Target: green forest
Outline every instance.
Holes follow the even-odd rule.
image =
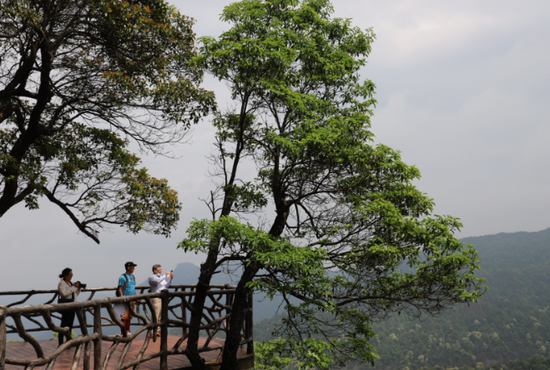
[[[476,304],[458,305],[436,316],[409,317],[405,315],[393,315],[372,325],[378,336],[371,341],[380,357],[375,364],[375,369],[407,369],[411,370],[452,369],[548,369],[550,362],[546,358],[550,352],[550,334],[547,329],[550,325],[550,297],[548,290],[550,279],[550,228],[534,233],[520,232],[465,238],[461,242],[475,245],[481,258],[481,270],[478,275],[485,278],[488,288],[485,295]],[[255,323],[255,339],[259,341],[271,339],[270,333],[281,317],[278,316]],[[357,364],[347,367],[355,369],[372,369],[371,364]]]

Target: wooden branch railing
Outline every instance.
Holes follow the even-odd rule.
[[[195,287],[191,285],[179,285],[158,293],[146,293],[150,287],[140,286],[136,288],[136,295],[116,298],[114,293],[117,288],[95,288],[82,290],[80,298],[87,292],[91,295],[85,300],[71,303],[53,304],[57,297],[57,290],[0,292],[0,296],[24,296],[24,298],[4,306],[0,306],[0,370],[4,370],[6,364],[21,366],[25,370],[30,370],[38,366],[46,366],[46,370],[53,369],[56,359],[68,348],[75,348],[71,369],[75,369],[81,362],[84,370],[97,370],[138,368],[141,363],[160,357],[160,370],[167,370],[167,357],[175,355],[187,355],[187,348],[182,346],[188,335],[189,324],[187,319],[191,310]],[[204,309],[201,327],[201,334],[206,340],[198,352],[222,349],[211,345],[213,337],[224,338],[228,328],[235,287],[228,285],[213,285],[209,287],[207,304]],[[41,341],[35,339],[30,333],[47,332],[54,332],[60,335],[70,335],[69,329],[60,327],[53,321],[60,318],[60,313],[68,310],[75,310],[76,314],[74,329],[80,331],[79,335],[64,343],[52,352],[46,353],[41,346]],[[159,327],[161,332],[159,352],[145,354],[149,341],[145,340],[136,358],[127,359],[126,355],[133,340],[143,332],[148,336],[156,332]],[[33,346],[36,357],[31,359],[24,359],[5,356],[8,336],[15,336]],[[250,299],[247,318],[241,330],[242,345],[246,345],[248,355],[253,353],[252,310],[252,299]],[[132,334],[127,335],[123,324],[113,308],[115,303],[124,303],[129,307],[134,317],[132,324]],[[151,303],[151,298],[161,298],[162,303],[161,323],[158,322]],[[34,296],[46,296],[43,304],[20,306]],[[168,350],[167,337],[169,333],[181,336],[172,348]],[[114,367],[110,360],[119,345],[123,346],[122,353]],[[93,299],[97,292],[109,292],[113,297],[101,299]],[[103,354],[102,345],[104,341],[112,343],[109,349]],[[134,310],[130,305],[132,301],[136,302]],[[121,335],[114,335],[113,331],[120,331]],[[155,335],[153,341],[158,340]]]

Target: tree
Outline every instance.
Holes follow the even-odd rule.
[[[127,148],[133,142],[142,150],[163,155],[165,145],[179,141],[190,124],[198,122],[213,107],[213,94],[198,87],[203,72],[187,63],[196,53],[192,28],[193,20],[180,14],[163,0],[2,0],[0,6],[0,216],[4,216],[13,206],[22,202],[30,209],[39,208],[38,199],[43,196],[61,208],[82,232],[99,243],[95,230],[112,225],[124,226],[134,233],[142,229],[167,236],[178,221],[180,207],[176,192],[169,187],[166,180],[151,177],[145,169],[139,169],[139,158]]]
[[[481,295],[482,281],[473,275],[478,266],[478,257],[472,246],[463,245],[452,234],[462,226],[455,217],[433,215],[434,202],[411,183],[420,177],[418,169],[402,162],[398,152],[384,145],[374,145],[370,125],[371,110],[374,105],[374,85],[370,80],[361,81],[360,70],[365,64],[374,34],[351,26],[350,20],[331,18],[332,8],[328,0],[246,0],[226,6],[221,18],[234,26],[217,38],[202,38],[201,54],[197,61],[230,87],[236,109],[217,115],[213,125],[217,128],[215,162],[220,181],[207,202],[212,214],[212,220],[194,220],[179,247],[187,251],[206,252],[206,258],[201,268],[191,320],[187,351],[195,369],[202,366],[196,347],[206,289],[212,274],[224,269],[234,275],[238,281],[223,356],[222,369],[234,369],[248,295],[259,290],[271,297],[278,294],[285,299],[285,316],[276,334],[280,339],[262,348],[271,351],[272,367],[279,367],[281,357],[291,357],[302,367],[325,368],[352,360],[374,362],[376,355],[368,340],[375,335],[369,323],[395,311],[417,315],[424,313],[434,314],[457,302],[473,302]]]

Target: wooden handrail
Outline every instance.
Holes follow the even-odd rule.
[[[15,365],[30,369],[36,366],[52,367],[59,355],[69,348],[77,347],[73,359],[73,367],[83,360],[84,369],[102,370],[107,368],[110,358],[119,344],[125,346],[119,360],[114,369],[121,370],[137,366],[141,363],[156,358],[160,358],[160,370],[167,370],[168,357],[175,355],[187,355],[187,349],[181,346],[187,337],[189,325],[187,321],[188,313],[192,308],[192,300],[195,293],[195,285],[176,285],[165,291],[158,293],[148,293],[149,286],[138,286],[135,291],[141,293],[132,296],[114,297],[115,287],[82,289],[82,292],[89,292],[90,296],[86,300],[61,304],[53,303],[57,297],[57,290],[39,290],[0,292],[0,296],[8,296],[25,295],[24,299],[0,307],[0,370],[4,370],[6,364]],[[210,344],[211,339],[226,332],[232,309],[230,303],[236,287],[227,285],[211,285],[208,291],[208,304],[205,309],[200,330],[207,333],[207,340],[198,351],[202,352],[214,349]],[[76,313],[75,329],[80,330],[81,334],[63,344],[54,351],[46,354],[41,345],[30,333],[45,332],[57,332],[59,336],[67,333],[69,329],[60,327],[53,321],[60,318],[60,313],[73,309]],[[125,359],[129,345],[141,333],[148,335],[156,332],[160,326],[161,344],[158,352],[145,355],[145,346],[135,359]],[[15,335],[32,345],[37,358],[25,359],[6,357],[6,348],[8,337]],[[134,317],[132,334],[127,335],[122,322],[115,313],[113,304],[127,304]],[[249,311],[242,329],[242,345],[246,345],[248,354],[253,354],[252,319],[252,298],[250,298]],[[161,298],[162,302],[161,322],[157,324],[151,302],[151,298]],[[175,328],[181,328],[181,337],[171,350],[167,345],[167,337],[170,331],[174,332]],[[19,306],[33,296],[51,294],[43,304]],[[116,336],[104,334],[107,327],[120,328],[122,334]],[[92,299],[96,292],[114,292],[112,297]],[[111,348],[103,354],[101,345],[103,341],[113,342]],[[136,302],[134,310],[130,305],[131,301]],[[113,368],[113,364],[109,363],[109,368]]]

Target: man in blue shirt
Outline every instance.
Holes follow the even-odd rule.
[[[137,265],[130,261],[125,263],[126,272],[120,276],[118,283],[117,296],[129,296],[135,294],[135,278],[133,274],[134,270]],[[124,324],[127,334],[130,334],[130,322],[133,317],[131,314],[128,308],[125,313],[120,317]],[[130,303],[133,311],[135,307],[135,301],[131,301]]]

